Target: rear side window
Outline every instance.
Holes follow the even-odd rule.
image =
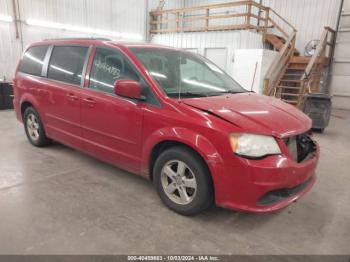
[[[80,85],[81,81],[84,64],[88,49],[88,47],[74,46],[55,46],[52,53],[48,69],[48,78],[68,83],[73,84]]]
[[[44,62],[45,57],[48,47],[47,45],[43,45],[41,46],[34,46],[28,49],[24,55],[22,59],[22,60],[19,71],[25,73],[38,76],[41,76],[42,69]]]

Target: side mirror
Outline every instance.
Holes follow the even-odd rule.
[[[117,80],[114,85],[114,93],[119,96],[133,99],[140,100],[145,100],[145,99],[141,94],[141,88],[140,84],[136,81],[132,80]]]

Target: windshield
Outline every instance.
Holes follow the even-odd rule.
[[[210,61],[203,57],[189,52],[162,48],[129,48],[144,66],[148,72],[169,97],[177,97],[181,92],[181,97],[190,97],[213,96],[228,93],[238,93],[247,92],[242,87],[223,71]]]

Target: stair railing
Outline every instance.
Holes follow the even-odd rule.
[[[289,37],[283,47],[279,52],[273,61],[267,72],[265,76],[264,82],[263,93],[266,95],[271,96],[276,90],[276,88],[280,79],[283,75],[285,71],[288,66],[290,60],[294,53],[295,47],[296,35],[296,31],[294,31]]]
[[[280,34],[282,37],[287,39],[283,47],[279,52],[274,59],[265,76],[263,86],[263,94],[270,96],[275,94],[278,83],[281,78],[286,70],[288,66],[289,62],[291,58],[294,54],[295,49],[296,35],[297,30],[285,19],[275,11],[268,7],[268,14],[267,20],[276,31],[275,33]],[[264,41],[266,38],[266,36],[268,27],[264,33]]]
[[[290,35],[286,31],[286,27],[291,28],[295,31],[295,28],[276,12],[272,9],[262,5],[252,0],[204,5],[188,7],[156,10],[150,11],[150,34],[172,33],[181,32],[203,32],[212,31],[235,30],[242,30],[253,29],[263,33],[264,39],[269,28],[276,28],[286,39]]]
[[[312,93],[313,92],[319,92],[321,76],[317,75],[317,71],[320,75],[323,67],[329,66],[335,43],[335,31],[329,27],[325,27],[323,32],[319,43],[302,76],[300,80],[301,80],[301,86],[298,99],[298,103],[297,105],[299,109],[303,106],[304,96],[306,92]]]
[[[266,11],[266,7],[252,0],[242,1],[204,5],[180,8],[156,10],[150,12],[150,34],[185,32],[202,32],[228,30],[241,30],[252,29],[259,30],[268,24],[268,21],[261,11]],[[263,26],[259,25],[262,20]]]

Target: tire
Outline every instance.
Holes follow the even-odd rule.
[[[153,175],[153,182],[162,201],[168,208],[182,215],[188,216],[198,214],[210,206],[213,202],[213,187],[210,173],[203,159],[195,152],[183,146],[178,146],[166,150],[160,154],[155,163]]]
[[[33,145],[37,147],[43,147],[47,146],[51,144],[51,140],[46,136],[44,128],[41,120],[37,111],[32,107],[29,107],[25,110],[24,115],[24,126],[26,135],[29,142]]]

